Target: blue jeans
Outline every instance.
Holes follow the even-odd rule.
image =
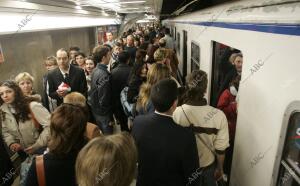
[[[96,121],[96,123],[101,130],[103,134],[107,135],[108,134],[113,134],[113,127],[109,125],[111,118],[110,120],[110,116],[102,116],[98,115],[93,112],[94,117]]]

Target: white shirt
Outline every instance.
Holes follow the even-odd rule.
[[[173,120],[180,125],[186,127],[190,126],[191,122],[195,126],[207,128],[214,128],[218,129],[218,134],[205,134],[207,133],[196,134],[196,141],[198,149],[199,161],[201,167],[205,167],[211,164],[215,161],[215,157],[212,151],[216,149],[219,150],[225,150],[229,145],[228,123],[225,114],[220,110],[215,108],[208,105],[200,106],[196,106],[188,105],[184,104],[183,106],[177,107],[173,114]],[[203,144],[203,141],[207,143]],[[201,139],[198,138],[201,137]]]
[[[64,78],[66,78],[66,74],[70,75],[69,74],[70,68],[70,64],[67,71],[67,72],[62,71],[59,67],[59,69],[62,74]]]
[[[174,117],[171,115],[166,114],[162,113],[159,112],[155,110],[155,113],[159,115],[166,116],[172,118]]]

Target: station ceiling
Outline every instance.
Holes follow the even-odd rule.
[[[198,10],[211,6],[229,1],[231,0],[19,0],[33,3],[56,6],[90,10],[104,11],[110,14],[116,13],[125,15],[130,14],[135,14],[146,13],[158,16],[161,19],[167,18],[171,16],[176,16],[181,14]]]
[[[73,7],[77,9],[96,9],[101,11],[103,10],[109,13],[127,14],[146,13],[158,15],[161,11],[163,0],[41,0],[43,1],[37,0],[25,0],[28,2],[46,5],[51,5],[65,7]]]

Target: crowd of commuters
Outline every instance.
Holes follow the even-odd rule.
[[[9,159],[9,154],[16,153],[24,160],[33,157],[21,185],[32,186],[44,185],[51,186],[68,185],[91,186],[129,186],[135,177],[137,186],[157,185],[174,186],[192,185],[215,186],[217,180],[223,179],[224,172],[230,174],[237,113],[237,96],[242,66],[242,54],[232,48],[225,52],[222,65],[227,67],[220,80],[222,84],[215,108],[208,105],[205,96],[208,84],[207,73],[201,70],[195,70],[187,76],[185,86],[179,83],[177,73],[179,63],[169,29],[164,27],[158,29],[146,28],[129,29],[117,40],[110,31],[106,33],[107,41],[101,45],[96,46],[88,56],[75,45],[67,50],[62,48],[57,50],[56,56],[50,56],[45,59],[46,74],[43,78],[43,92],[39,95],[33,89],[34,77],[27,72],[23,72],[17,75],[14,81],[7,80],[0,83],[0,118],[1,128],[0,154],[1,165],[0,172],[3,177],[11,170],[16,171]],[[12,176],[4,182],[0,180],[2,185],[11,185],[13,178]],[[114,135],[114,129],[118,123],[122,132]]]

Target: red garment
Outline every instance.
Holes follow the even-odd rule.
[[[229,133],[230,139],[233,140],[235,135],[236,124],[237,116],[237,104],[235,100],[236,96],[232,95],[229,90],[230,89],[227,89],[223,91],[218,101],[217,108],[218,108],[224,112],[228,121]]]

